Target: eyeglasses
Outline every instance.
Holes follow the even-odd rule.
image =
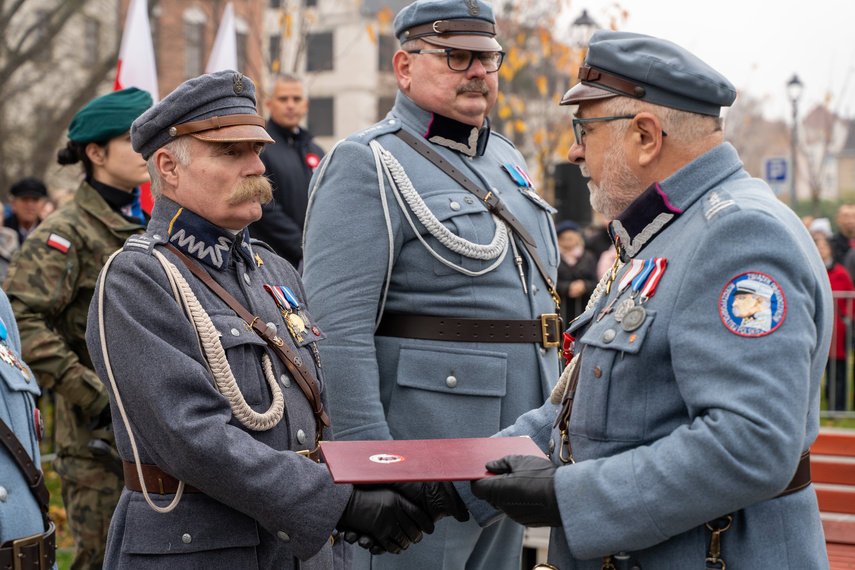
[[[636,115],[625,115],[623,116],[616,116],[578,119],[573,119],[572,121],[576,142],[579,146],[583,146],[582,137],[586,134],[583,128],[583,123],[598,122],[607,122],[625,119],[634,119]]]
[[[583,146],[582,137],[586,134],[583,128],[583,123],[600,122],[607,122],[625,119],[634,119],[637,115],[625,115],[623,116],[597,117],[593,118],[573,119],[572,121],[576,142],[579,146]],[[662,132],[663,136],[667,136],[667,133],[663,130]]]
[[[415,54],[445,54],[448,67],[453,71],[468,71],[477,56],[487,73],[494,73],[498,71],[502,64],[506,52],[500,51],[493,51],[487,52],[466,50],[451,48],[444,49],[431,49],[409,50],[406,53]]]

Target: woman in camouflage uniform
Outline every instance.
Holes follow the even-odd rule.
[[[139,186],[149,181],[145,160],[130,147],[129,128],[134,119],[153,104],[149,93],[133,88],[109,93],[90,102],[74,116],[69,129],[69,145],[58,153],[59,164],[83,163],[85,178],[72,199],[49,217],[27,238],[12,260],[3,287],[9,297],[19,326],[24,360],[36,374],[40,384],[56,393],[56,459],[53,466],[62,478],[62,491],[70,528],[77,546],[72,570],[101,568],[110,519],[124,484],[112,434],[107,391],[94,372],[84,338],[87,314],[98,274],[109,256],[130,236],[144,232],[145,218],[139,206]]]

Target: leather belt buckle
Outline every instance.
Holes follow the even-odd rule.
[[[304,450],[296,451],[297,454],[304,456],[317,463],[320,463],[320,450],[319,445],[312,450]]]
[[[555,348],[560,346],[560,320],[558,314],[553,313],[551,314],[544,314],[540,315],[542,339],[541,340],[541,344],[543,348]],[[550,323],[553,327],[554,335],[553,340],[550,340]]]
[[[39,546],[39,563],[38,567],[42,569],[42,564],[45,559],[45,547],[44,534],[35,534],[30,536],[17,539],[12,541],[13,565],[13,570],[22,570],[23,566],[23,560],[25,555],[22,552],[22,548],[36,544]],[[32,564],[28,562],[27,567],[31,568]]]

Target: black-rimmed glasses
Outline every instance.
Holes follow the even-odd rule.
[[[444,49],[431,49],[409,50],[406,53],[415,54],[445,54],[448,67],[453,71],[468,71],[477,56],[487,73],[493,73],[498,71],[502,64],[505,52],[501,51],[474,51],[451,48]]]

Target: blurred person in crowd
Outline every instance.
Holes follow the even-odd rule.
[[[847,334],[852,321],[855,298],[838,295],[834,307],[834,328],[833,337],[826,369],[825,393],[829,411],[843,411],[847,409],[846,389],[847,381]],[[832,291],[836,293],[853,292],[855,288],[849,274],[843,266],[834,260],[830,240],[831,235],[830,226],[826,229],[817,229],[814,224],[812,234],[818,250],[827,268]]]
[[[838,232],[833,235],[830,240],[835,262],[840,263],[844,263],[844,259],[848,251],[855,248],[855,204],[845,203],[839,206],[835,220],[838,227]],[[849,276],[855,278],[851,273]]]
[[[20,246],[20,239],[18,233],[14,230],[6,227],[2,225],[2,221],[0,221],[0,283],[4,279],[10,262],[14,253]],[[0,203],[0,210],[4,209],[2,203]]]
[[[45,184],[37,178],[28,177],[20,180],[13,184],[9,192],[10,196],[9,202],[12,213],[6,216],[3,223],[4,227],[15,230],[18,234],[20,244],[34,230],[41,220],[41,215],[44,205],[48,200],[48,193]]]
[[[62,494],[76,550],[72,570],[90,570],[102,567],[110,519],[122,489],[122,471],[115,448],[107,391],[95,372],[85,342],[86,318],[99,272],[110,255],[121,247],[127,237],[144,232],[145,220],[139,204],[139,186],[149,181],[145,160],[132,149],[129,134],[131,122],[153,103],[149,93],[132,87],[94,99],[76,113],[69,126],[67,146],[58,152],[58,162],[63,165],[81,163],[85,178],[73,198],[37,227],[13,258],[3,286],[8,295],[20,327],[24,358],[33,370],[42,386],[56,394],[56,458],[53,466],[62,479]]]
[[[590,296],[601,276],[597,274],[597,259],[593,253],[585,247],[585,240],[581,229],[577,223],[571,220],[564,220],[556,225],[556,229],[560,258],[558,269],[557,290],[561,298],[561,310],[565,325],[582,313]]]
[[[312,134],[299,125],[309,110],[309,101],[303,80],[298,76],[291,74],[281,74],[274,77],[274,89],[266,104],[270,117],[267,123],[267,130],[275,142],[262,153],[261,159],[265,166],[265,173],[272,183],[274,194],[273,201],[263,208],[262,218],[249,226],[250,236],[265,242],[295,267],[301,269],[303,229],[308,201],[308,189],[310,180],[324,153],[323,149],[314,142]]]
[[[584,236],[586,248],[591,251],[598,260],[603,253],[613,245],[608,232],[608,222],[601,213],[594,211],[591,222],[585,227]]]

